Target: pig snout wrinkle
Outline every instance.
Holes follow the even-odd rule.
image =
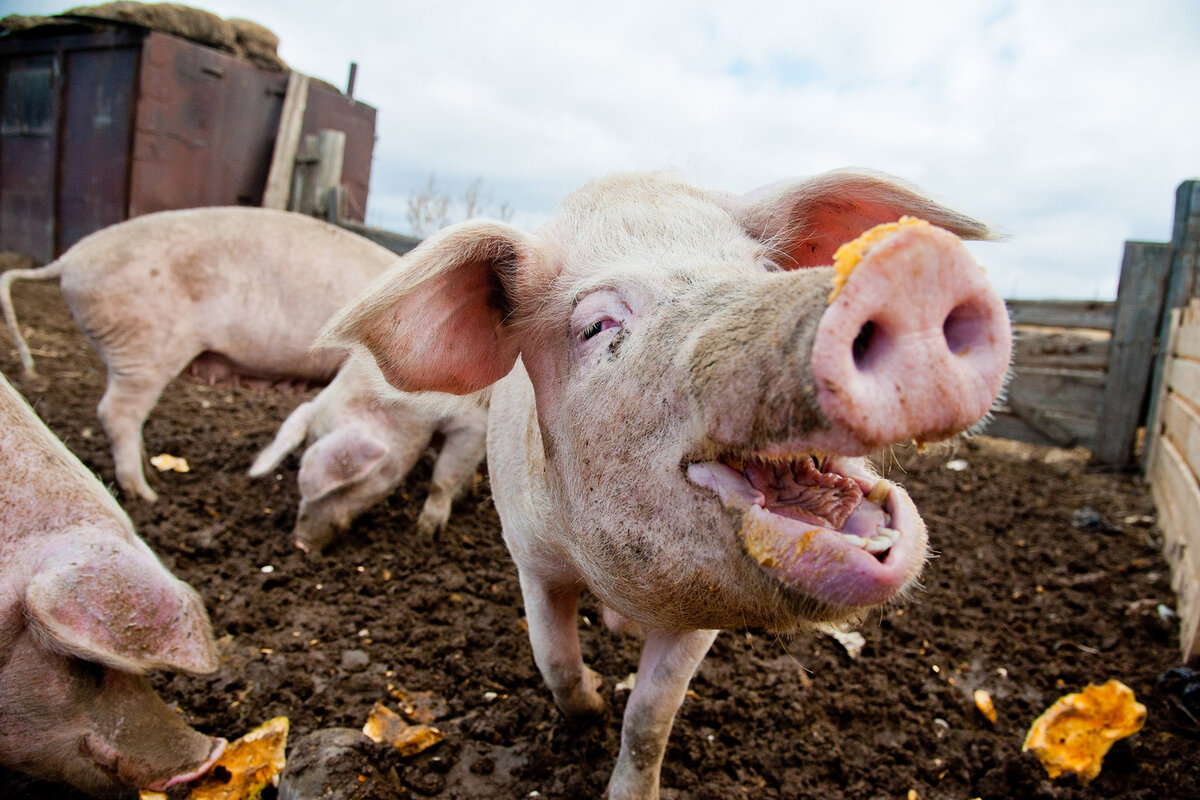
[[[885,446],[908,439],[937,442],[970,427],[986,414],[1005,380],[1011,349],[1011,330],[1004,302],[988,285],[982,271],[956,237],[935,227],[898,233],[871,252],[855,270],[821,319],[814,342],[812,362],[820,406],[827,416],[862,448]]]

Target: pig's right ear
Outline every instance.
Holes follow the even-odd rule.
[[[444,230],[426,240],[396,263],[328,324],[317,343],[322,346],[363,346],[373,355],[388,382],[404,391],[428,390],[464,394],[484,388],[510,372],[520,350],[510,323],[516,306],[515,290],[523,268],[535,259],[531,237],[505,224],[469,220]]]
[[[159,668],[171,668],[198,674],[212,673],[218,666],[209,620],[199,597],[191,587],[174,578],[149,550],[118,541],[77,545],[68,554],[47,558],[39,567],[25,589],[25,610],[28,623],[41,642],[52,649],[136,674]]]

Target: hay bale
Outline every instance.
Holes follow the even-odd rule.
[[[54,23],[53,19],[45,16],[29,15],[11,14],[0,18],[0,32],[17,32],[45,26]]]
[[[264,26],[249,20],[238,18],[229,18],[227,21],[234,30],[239,54],[262,68],[279,71],[287,70],[287,66],[277,53],[279,42],[278,36]]]
[[[128,0],[70,9],[63,16],[110,20],[139,26],[178,36],[232,53],[237,53],[236,36],[233,26],[222,18],[212,13],[180,4],[170,3],[145,4]]]

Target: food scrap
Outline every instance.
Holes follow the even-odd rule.
[[[929,222],[910,216],[902,216],[898,222],[876,225],[853,240],[842,244],[835,253],[834,260],[835,275],[833,279],[833,287],[827,302],[831,305],[840,293],[849,275],[860,262],[875,245],[903,228],[919,226],[929,226]]]
[[[172,471],[182,473],[186,473],[190,471],[188,463],[184,458],[164,453],[150,459],[150,464],[161,472]]]
[[[188,792],[180,800],[257,800],[268,785],[277,786],[280,774],[286,762],[285,754],[289,725],[289,718],[281,716],[269,720],[228,745],[222,755],[208,771],[188,785]],[[162,800],[167,795],[143,790],[138,800]]]
[[[398,749],[403,757],[414,755],[442,741],[444,735],[436,728],[424,724],[410,725],[400,716],[378,701],[372,709],[362,731],[364,735],[378,743],[389,743]]]
[[[1059,699],[1032,724],[1022,750],[1032,750],[1040,759],[1050,778],[1056,778],[1065,772],[1075,772],[1084,783],[1089,782],[1099,774],[1103,759],[1115,741],[1133,734],[1142,728],[1146,715],[1146,707],[1136,701],[1133,690],[1115,679],[1101,685],[1089,684],[1082,692],[1069,694]]]
[[[991,695],[986,690],[980,689],[976,689],[973,695],[974,701],[977,708],[984,717],[990,722],[994,724],[997,720],[997,715]]]

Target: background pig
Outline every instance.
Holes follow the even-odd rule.
[[[65,782],[97,795],[135,787],[160,789],[201,775],[221,753],[226,742],[193,731],[164,704],[141,675],[149,670],[166,667],[197,673],[212,672],[218,667],[208,619],[196,592],[172,576],[134,532],[131,521],[94,476],[51,433],[4,377],[0,374],[0,591],[0,763],[48,780]]]
[[[34,372],[32,359],[16,322],[9,290],[13,280],[61,278],[61,290],[73,317],[107,365],[109,383],[97,410],[112,445],[117,481],[125,492],[153,501],[157,496],[144,478],[142,426],[166,384],[181,371],[208,384],[247,381],[258,386],[326,383],[345,355],[337,351],[309,352],[314,337],[326,319],[396,257],[393,253],[361,237],[302,214],[247,207],[221,207],[162,212],[135,218],[86,236],[54,262],[37,270],[11,270],[0,275],[0,303],[27,374]]]
[[[573,194],[536,236],[496,223],[463,223],[428,240],[331,322],[327,340],[360,343],[375,355],[387,380],[400,389],[472,392],[495,382],[488,436],[489,471],[507,545],[519,570],[534,657],[563,712],[578,716],[603,710],[597,676],[582,663],[576,628],[576,599],[584,587],[647,632],[637,680],[626,705],[620,753],[607,790],[611,798],[654,798],[667,737],[691,677],[720,627],[748,625],[786,631],[853,621],[907,591],[925,563],[925,526],[904,489],[882,480],[861,456],[897,442],[941,440],[975,423],[988,411],[1005,379],[1011,343],[1005,307],[956,236],[984,237],[987,229],[880,175],[839,172],[739,196],[701,191],[670,175],[627,175],[596,182]],[[905,227],[874,245],[832,300],[834,249],[865,230],[906,213],[935,223]]]
[[[334,380],[313,400],[302,404],[284,421],[274,441],[256,458],[249,475],[257,478],[273,470],[284,457],[307,438],[310,443],[302,458],[299,479],[302,498],[294,531],[295,543],[302,549],[319,551],[366,509],[388,496],[410,471],[436,434],[442,434],[443,442],[433,470],[428,496],[417,522],[417,536],[426,541],[445,527],[454,495],[471,478],[484,455],[487,420],[487,390],[464,397],[440,393],[401,393],[385,383],[373,358],[363,354],[348,359]]]

